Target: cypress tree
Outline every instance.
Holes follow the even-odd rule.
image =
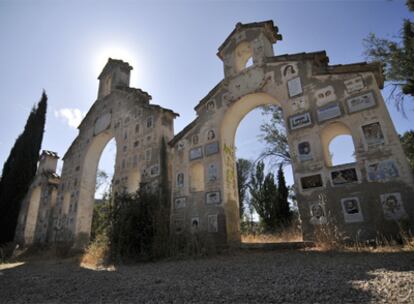
[[[284,172],[282,168],[282,165],[280,165],[278,171],[277,176],[278,184],[277,189],[278,187],[278,207],[280,213],[279,214],[281,224],[287,224],[290,222],[291,214],[290,205],[289,207],[288,199],[289,191],[285,181]]]
[[[0,182],[0,244],[2,244],[13,241],[21,204],[36,173],[40,150],[43,137],[46,116],[47,100],[47,96],[44,91],[40,100],[36,107],[32,109],[27,120],[23,133],[18,136],[4,165]]]

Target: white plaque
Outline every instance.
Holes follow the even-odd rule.
[[[302,88],[300,77],[296,77],[288,81],[288,88],[289,96],[292,97],[299,95],[303,93]]]
[[[376,104],[373,92],[370,92],[356,97],[350,98],[347,101],[349,112],[352,113],[367,109],[372,107]]]

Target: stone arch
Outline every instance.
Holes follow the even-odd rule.
[[[250,43],[246,41],[242,42],[236,47],[235,52],[235,56],[234,61],[235,59],[235,64],[236,72],[239,72],[246,68],[246,64],[248,63],[249,59],[253,57],[253,50]]]
[[[87,151],[83,159],[82,166],[82,171],[80,183],[78,206],[76,214],[76,223],[75,232],[77,237],[77,241],[84,242],[89,239],[93,213],[94,199],[96,181],[98,164],[102,153],[105,147],[112,138],[116,138],[111,130],[107,130],[102,132],[93,138],[87,148]],[[119,150],[118,143],[117,145],[117,154]]]
[[[281,107],[281,103],[274,97],[266,93],[260,93],[254,93],[246,95],[235,102],[227,109],[222,120],[220,133],[221,137],[222,157],[222,168],[224,180],[223,183],[223,198],[226,202],[225,207],[227,240],[229,244],[240,242],[239,205],[239,200],[237,190],[237,184],[235,150],[235,134],[240,123],[247,114],[258,107],[271,104]]]
[[[351,136],[353,141],[354,150],[355,152],[355,144],[351,129],[347,125],[342,122],[337,122],[337,121],[329,124],[322,129],[320,133],[323,156],[325,163],[328,168],[333,166],[332,160],[332,156],[329,148],[330,144],[333,140],[339,136],[343,135],[347,135]]]
[[[32,243],[34,238],[38,216],[41,197],[41,186],[36,186],[33,190],[30,196],[30,198],[27,215],[24,236],[25,234],[25,243],[28,244]]]

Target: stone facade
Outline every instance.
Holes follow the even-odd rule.
[[[173,120],[177,113],[149,103],[150,96],[141,90],[129,88],[129,73],[132,68],[125,62],[110,59],[99,77],[100,82],[98,98],[79,127],[79,134],[64,157],[64,165],[52,222],[56,234],[49,240],[73,238],[77,247],[83,247],[87,242],[90,230],[97,165],[102,149],[111,138],[116,138],[117,150],[114,189],[125,188],[129,191],[135,191],[142,180],[147,179],[156,187],[159,174],[159,152],[162,138],[169,142],[169,158],[171,198],[171,225],[173,233],[204,231],[215,237],[218,243],[236,246],[240,243],[237,181],[235,163],[235,135],[238,125],[245,115],[258,106],[272,104],[282,108],[285,121],[304,239],[313,239],[315,227],[330,222],[335,224],[344,237],[355,239],[369,239],[381,234],[397,233],[399,221],[405,221],[414,227],[414,186],[412,174],[380,91],[384,82],[380,63],[362,63],[331,66],[325,52],[306,53],[274,56],[272,45],[283,38],[271,20],[257,23],[239,24],[219,48],[218,57],[223,61],[225,78],[196,105],[197,118],[174,137]],[[328,145],[336,137],[344,134],[352,136],[356,162],[333,167]],[[250,58],[253,64],[245,67]]]

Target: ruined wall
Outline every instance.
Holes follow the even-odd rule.
[[[44,244],[52,234],[54,228],[51,219],[56,203],[57,193],[57,189],[60,182],[60,178],[56,173],[56,168],[58,156],[54,153],[49,151],[43,151],[41,155],[36,175],[30,187],[26,196],[22,202],[15,235],[16,242],[25,245],[30,245],[35,243],[40,244]]]
[[[245,115],[258,106],[270,104],[280,106],[283,110],[289,145],[303,231],[305,239],[313,239],[315,225],[324,225],[328,221],[338,228],[343,238],[364,239],[374,238],[378,234],[395,234],[400,220],[413,224],[414,212],[411,202],[414,197],[412,176],[397,135],[380,92],[383,80],[380,65],[364,63],[340,66],[329,66],[325,52],[307,53],[291,55],[274,56],[270,47],[280,36],[275,28],[273,35],[269,33],[273,26],[257,24],[238,25],[219,50],[219,57],[223,59],[225,78],[196,106],[197,118],[173,139],[171,144],[175,150],[173,170],[176,182],[172,196],[173,203],[172,218],[177,232],[198,230],[216,233],[216,237],[230,245],[239,243],[239,221],[234,138],[238,125]],[[338,166],[332,166],[329,151],[329,144],[337,135],[351,134],[355,148],[355,162]],[[204,186],[195,188],[191,186],[195,172],[204,172]],[[250,55],[253,59],[253,65],[243,68]],[[211,131],[215,132],[215,140],[209,140],[206,134]]]
[[[198,117],[174,137],[173,121],[177,114],[172,111],[150,103],[151,96],[139,89],[129,88],[130,66],[123,61],[110,59],[100,75],[98,97],[79,127],[79,134],[65,155],[61,181],[57,193],[49,190],[50,180],[41,181],[40,175],[32,186],[19,222],[19,236],[23,240],[25,228],[31,243],[38,230],[42,240],[72,242],[79,248],[85,247],[89,239],[93,209],[97,166],[102,151],[110,139],[115,138],[117,149],[113,187],[115,191],[135,191],[141,182],[157,190],[159,185],[161,140],[169,141],[168,161],[171,196],[171,229],[176,234],[201,232],[210,236],[218,245],[236,246],[240,243],[239,202],[237,187],[235,135],[239,124],[245,115],[257,107],[270,104],[281,107],[285,121],[300,216],[305,240],[314,239],[315,227],[337,228],[342,237],[363,240],[374,238],[377,234],[391,235],[396,233],[402,222],[414,229],[414,182],[408,163],[380,92],[383,84],[381,65],[364,63],[330,66],[325,52],[306,53],[274,56],[272,45],[282,38],[271,20],[257,23],[239,24],[219,48],[218,55],[223,62],[225,78],[202,99],[195,108]],[[343,134],[352,136],[355,153],[355,162],[333,167],[329,147],[333,139]],[[34,201],[32,209],[46,210],[45,214],[27,221],[26,214],[38,214],[27,207]],[[46,217],[54,223],[45,226]],[[51,198],[55,196],[57,202],[55,208]],[[250,58],[253,65],[246,66]]]

